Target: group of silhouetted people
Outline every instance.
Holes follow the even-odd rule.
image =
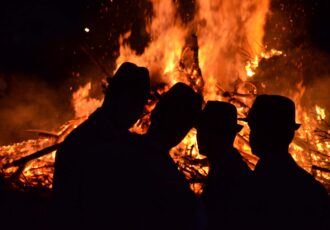
[[[53,191],[54,229],[123,229],[151,230],[245,229],[330,229],[329,199],[325,188],[309,174],[298,166],[290,155],[288,148],[299,125],[295,121],[295,105],[289,98],[275,95],[258,95],[247,117],[243,119],[247,122],[250,128],[250,143],[253,153],[260,158],[254,171],[250,169],[237,149],[233,147],[235,137],[242,128],[237,122],[237,110],[233,104],[217,101],[208,101],[202,110],[204,98],[185,83],[177,83],[163,94],[150,115],[150,125],[146,134],[140,135],[128,131],[141,116],[150,96],[150,81],[148,69],[125,61],[119,68],[113,77],[108,79],[109,85],[106,90],[103,104],[83,123],[74,130],[64,141],[56,155]],[[197,130],[197,139],[200,152],[208,157],[210,169],[202,195],[198,196],[190,189],[189,183],[169,155],[170,149],[179,144],[194,126]]]

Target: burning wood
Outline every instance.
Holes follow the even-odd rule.
[[[33,140],[26,141],[12,145],[0,147],[0,168],[4,178],[9,181],[6,183],[18,189],[23,189],[26,187],[34,187],[51,188],[52,184],[53,168],[56,150],[57,150],[61,143],[70,132],[86,118],[79,118],[66,122],[58,132],[52,132],[41,130],[29,130],[27,131],[38,133],[40,138]]]
[[[184,47],[182,51],[181,56],[179,63],[178,68],[181,74],[183,74],[186,79],[177,79],[184,82],[186,81],[195,91],[201,94],[203,94],[204,84],[205,86],[204,80],[202,76],[202,72],[199,66],[198,53],[199,50],[197,36],[193,34],[192,36],[188,38]]]

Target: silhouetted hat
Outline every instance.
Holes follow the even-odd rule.
[[[255,100],[251,108],[247,117],[240,120],[247,121],[250,127],[261,127],[279,129],[291,129],[296,130],[301,126],[295,122],[295,106],[294,102],[290,99],[286,97],[277,95],[259,95]]]
[[[186,125],[189,126],[195,125],[195,121],[196,121],[201,111],[203,101],[203,97],[199,94],[195,92],[192,88],[185,84],[180,82],[171,87],[167,92],[163,94],[160,100],[157,104],[155,108],[152,112],[151,117],[152,122],[158,120],[169,122],[175,125],[181,126],[181,127]]]
[[[112,78],[108,77],[107,80],[112,91],[120,91],[124,90],[128,91],[132,91],[133,94],[138,92],[138,95],[149,97],[150,95],[150,80],[149,73],[148,69],[144,67],[140,67],[132,63],[128,62],[124,62],[118,69]]]
[[[208,101],[203,110],[199,119],[197,126],[197,128],[204,128],[208,130],[221,131],[231,131],[238,132],[242,129],[242,125],[237,124],[237,110],[235,106],[231,104],[226,102],[216,101]]]

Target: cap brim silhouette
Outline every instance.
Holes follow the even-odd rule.
[[[302,125],[295,122],[295,106],[294,102],[290,99],[286,97],[278,95],[269,95],[263,94],[265,95],[259,95],[254,102],[246,118],[238,118],[238,120],[246,122],[250,125],[269,127],[276,128],[291,128],[296,130]]]

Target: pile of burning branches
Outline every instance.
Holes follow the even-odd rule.
[[[39,130],[29,130],[39,134],[39,138],[18,143],[13,145],[0,147],[1,176],[5,182],[5,186],[23,190],[31,188],[51,188],[55,154],[57,149],[66,136],[77,126],[87,118],[85,117],[73,120],[64,124],[58,132],[50,132]],[[185,140],[171,151],[171,156],[177,164],[179,169],[185,174],[190,181],[192,185],[197,186],[197,191],[202,185],[208,173],[208,160],[198,154],[198,148],[194,139],[196,135],[196,130],[192,130],[188,135]],[[322,175],[330,173],[330,156],[325,152],[323,152],[301,138],[296,138],[294,143],[311,152],[309,153],[315,155],[320,159],[312,163],[311,172],[316,178],[320,179],[322,183],[328,186],[330,181]],[[239,112],[243,117],[247,114],[249,107],[245,102],[246,99],[252,100],[256,95],[254,89],[252,94],[241,94],[236,91],[232,92],[227,92],[219,88],[219,91],[225,99],[239,107]],[[244,132],[238,134],[235,145],[239,148],[242,155],[252,169],[256,163],[258,159],[242,146],[248,146],[248,133]],[[313,131],[318,138],[319,142],[328,143],[330,139],[330,125],[324,120],[320,120],[321,126]],[[146,130],[149,124],[149,116],[152,109],[149,109],[136,125],[135,129],[138,131]],[[246,88],[255,89],[252,83],[244,83]],[[148,108],[153,108],[157,101],[156,99],[150,102]],[[237,88],[243,87],[242,83],[238,83]]]

